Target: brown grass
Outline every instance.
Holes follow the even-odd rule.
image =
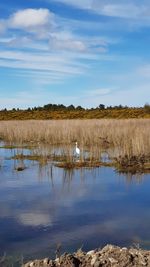
[[[81,150],[81,160],[88,156],[89,160],[100,159],[101,151],[107,151],[111,157],[115,157],[119,160],[125,157],[129,159],[133,157],[150,157],[150,119],[129,119],[125,120],[107,119],[100,120],[64,120],[34,121],[35,120],[27,121],[0,121],[0,138],[13,146],[14,144],[21,145],[31,143],[38,145],[38,151],[42,152],[42,145],[45,144],[59,146],[59,153],[62,155],[67,155],[68,161],[72,161],[73,159],[72,151],[75,146],[76,139]],[[88,153],[85,157],[86,151],[88,151]]]

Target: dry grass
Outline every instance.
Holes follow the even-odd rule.
[[[75,140],[77,140],[81,151],[81,161],[85,155],[85,151],[89,151],[88,156],[91,160],[94,158],[98,159],[102,151],[107,150],[111,156],[118,158],[126,156],[129,159],[134,156],[139,157],[144,156],[149,158],[150,152],[150,119],[129,119],[125,120],[105,119],[100,120],[61,120],[53,121],[55,120],[43,121],[0,121],[0,138],[6,141],[10,144],[14,144],[21,145],[29,143],[38,144],[39,146],[39,150],[41,150],[41,145],[44,144],[56,145],[61,147],[60,154],[64,155],[64,154],[68,155],[70,162],[72,159],[72,153]]]

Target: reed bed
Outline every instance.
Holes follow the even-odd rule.
[[[89,155],[90,159],[99,157],[100,153],[107,150],[115,158],[124,157],[130,158],[134,156],[139,157],[146,156],[144,157],[149,157],[150,153],[150,119],[129,119],[123,120],[109,119],[95,120],[63,120],[33,121],[35,120],[27,121],[0,121],[0,138],[10,144],[16,144],[21,145],[29,143],[33,143],[38,145],[47,144],[61,147],[61,153],[66,154],[71,156],[75,141],[77,141],[81,151],[81,158],[85,151],[89,151]]]

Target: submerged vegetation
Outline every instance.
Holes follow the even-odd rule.
[[[104,165],[114,165],[119,171],[132,171],[137,172],[150,171],[150,119],[133,119],[119,120],[113,119],[109,120],[104,119],[100,120],[63,120],[33,121],[35,120],[27,121],[0,121],[0,136],[1,140],[4,140],[8,147],[13,146],[19,147],[22,146],[31,147],[32,154],[28,155],[19,154],[14,157],[21,159],[38,160],[41,164],[45,163],[49,160],[55,161],[59,167],[73,168],[74,167],[94,167]],[[75,143],[77,140],[81,152],[79,158],[75,153]]]

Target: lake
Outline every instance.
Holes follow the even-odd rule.
[[[87,251],[97,247],[101,247],[109,243],[122,246],[139,246],[146,249],[150,249],[150,174],[136,175],[131,175],[119,174],[112,168],[105,167],[89,169],[67,170],[55,167],[51,162],[47,165],[42,167],[35,161],[24,161],[26,169],[20,172],[16,171],[15,166],[19,163],[15,160],[9,158],[19,150],[1,148],[0,151],[0,251],[1,256],[5,253],[14,257],[19,257],[23,256],[25,260],[50,256],[54,258],[56,247],[61,243],[61,254],[65,251],[72,252],[80,248]],[[28,150],[24,150],[23,153],[28,153]]]

